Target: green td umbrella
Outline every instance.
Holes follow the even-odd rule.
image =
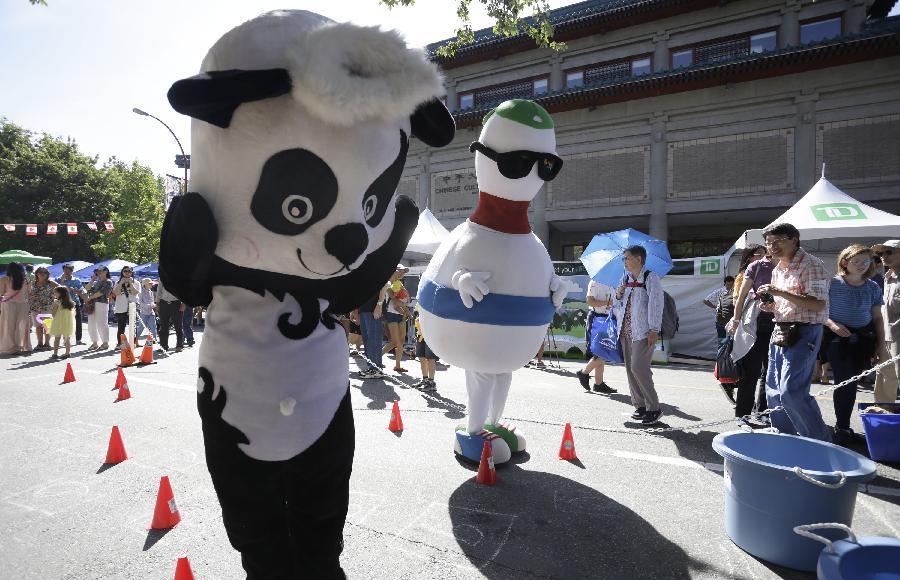
[[[37,264],[52,264],[52,258],[41,256],[36,256],[28,252],[20,250],[9,250],[0,254],[0,264],[8,264],[13,262]]]

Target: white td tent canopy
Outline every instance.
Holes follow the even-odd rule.
[[[427,207],[420,214],[417,226],[413,233],[408,244],[406,251],[431,255],[435,252],[445,238],[449,235],[449,231],[442,225]]]
[[[900,228],[900,217],[865,204],[844,193],[825,178],[823,171],[823,176],[806,195],[799,200],[788,210],[769,225],[780,223],[790,223],[798,229],[802,240],[813,240],[839,238],[896,238]],[[734,246],[740,250],[751,244],[763,244],[762,229],[746,230]]]

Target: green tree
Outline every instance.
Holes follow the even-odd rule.
[[[105,219],[112,213],[113,205],[106,172],[97,167],[97,158],[81,153],[73,139],[64,140],[46,135],[38,136],[4,119],[0,119],[0,223],[33,223],[39,226],[39,234],[35,237],[26,237],[20,225],[15,233],[2,232],[4,249],[21,249],[40,255],[51,256],[54,260],[75,259],[91,260],[97,257],[90,246],[99,234],[88,232],[83,225],[79,225],[79,235],[67,236],[64,229],[55,236],[45,235],[47,223],[95,221]]]
[[[549,5],[547,0],[477,0],[486,7],[488,14],[495,20],[494,33],[508,37],[516,36],[523,32],[535,41],[537,46],[558,51],[565,50],[565,44],[553,40],[554,27],[549,19]],[[471,25],[469,8],[473,0],[457,0],[457,15],[460,21],[460,26],[456,31],[456,38],[440,47],[437,52],[440,57],[452,57],[458,49],[474,42],[474,32]],[[390,8],[397,6],[412,6],[417,0],[379,0],[380,3]],[[532,17],[528,20],[522,19],[522,14],[529,8],[532,12]]]
[[[1,232],[3,249],[22,249],[36,254],[49,256],[55,261],[118,258],[140,263],[156,259],[164,209],[164,195],[162,182],[150,169],[135,162],[130,166],[116,159],[111,159],[101,167],[97,167],[98,157],[82,154],[73,140],[56,138],[45,134],[38,136],[4,119],[0,119],[0,223],[33,223],[38,225],[39,233],[34,237],[26,236],[21,226],[13,233]],[[113,221],[116,230],[110,234],[101,227],[97,233],[88,230],[83,221]],[[78,235],[66,235],[65,222],[78,222]],[[60,223],[60,231],[55,235],[45,235],[48,223]]]
[[[165,211],[164,206],[165,195],[162,179],[154,175],[149,168],[140,164],[136,161],[130,166],[116,159],[111,159],[104,167],[109,186],[109,191],[114,193],[114,208],[110,217],[114,224],[114,232],[101,235],[92,246],[98,255],[128,260],[137,263],[141,263],[158,260],[159,243]]]

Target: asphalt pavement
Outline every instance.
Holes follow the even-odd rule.
[[[455,426],[463,419],[466,400],[463,371],[439,366],[436,393],[425,394],[409,387],[419,376],[417,361],[404,361],[409,373],[386,380],[350,380],[357,435],[355,458],[342,564],[351,579],[440,579],[543,580],[667,578],[813,579],[814,575],[779,568],[752,557],[733,544],[724,531],[723,460],[710,447],[714,435],[736,428],[733,422],[691,430],[692,425],[727,419],[733,413],[707,368],[675,365],[653,367],[664,414],[663,424],[688,430],[649,434],[632,422],[623,366],[609,366],[605,381],[620,392],[610,396],[585,393],[573,374],[579,363],[566,361],[543,370],[528,368],[516,371],[505,414],[527,438],[527,452],[497,470],[501,481],[493,487],[473,483],[477,467],[457,460],[452,451]],[[49,351],[0,361],[0,580],[173,578],[177,557],[189,557],[196,580],[244,578],[238,554],[229,546],[205,462],[196,400],[198,346],[160,359],[152,366],[125,369],[132,399],[115,403],[116,353],[87,353],[77,346],[71,359],[77,382],[62,385],[66,361],[49,361]],[[877,478],[858,494],[853,525],[857,534],[900,537],[900,465],[879,464]],[[148,531],[161,476],[170,478],[182,522],[168,532]],[[112,425],[119,426],[130,459],[113,466],[103,464]],[[560,461],[558,454],[565,423],[571,423],[578,460]],[[398,435],[387,430],[391,405],[398,399],[405,429]],[[827,421],[833,422],[830,397],[819,399]],[[871,401],[871,392],[860,391],[859,401]],[[351,371],[361,362],[351,357]]]

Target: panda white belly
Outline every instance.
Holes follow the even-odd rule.
[[[265,297],[238,287],[214,286],[198,362],[211,373],[215,384],[214,400],[223,388],[228,395],[221,419],[244,433],[251,443],[239,445],[247,455],[256,459],[272,461],[289,459],[307,449],[327,428],[348,388],[348,361],[345,335],[339,323],[331,330],[320,323],[308,338],[293,341],[283,336],[277,326],[279,315],[291,312],[291,324],[300,321],[300,307],[289,294],[283,302],[267,292]],[[328,303],[320,300],[322,311]]]
[[[423,274],[419,292],[420,324],[426,341],[439,357],[453,365],[473,371],[495,373],[510,372],[521,367],[535,355],[544,337],[553,312],[549,289],[553,268],[546,249],[534,234],[507,234],[467,221],[455,228],[437,251]],[[452,275],[460,268],[470,272],[491,272],[487,283],[491,293],[469,310],[452,312],[441,306],[441,298],[450,299],[459,292],[450,288]]]

